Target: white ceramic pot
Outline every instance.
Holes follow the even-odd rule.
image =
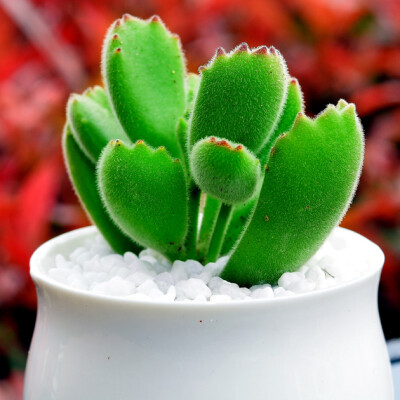
[[[394,400],[390,365],[377,309],[377,289],[384,255],[376,245],[356,233],[340,228],[340,235],[350,237],[353,242],[361,241],[375,266],[371,272],[356,280],[331,288],[297,296],[244,302],[237,301],[221,304],[160,303],[126,300],[85,293],[65,287],[49,279],[45,272],[53,264],[55,253],[66,254],[96,232],[96,228],[88,227],[63,235],[46,243],[37,250],[31,259],[31,275],[36,285],[39,303],[37,320],[27,366],[24,400],[231,400]]]

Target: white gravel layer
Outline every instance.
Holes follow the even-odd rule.
[[[115,254],[100,234],[86,242],[66,257],[60,254],[55,257],[55,266],[48,270],[48,275],[57,282],[75,289],[98,294],[135,300],[152,300],[170,302],[174,301],[219,303],[234,300],[253,300],[295,295],[334,286],[356,278],[370,270],[371,266],[367,257],[360,248],[347,246],[346,240],[338,236],[334,231],[314,256],[296,272],[283,274],[274,288],[267,284],[254,286],[250,288],[241,288],[236,284],[225,281],[218,276],[228,261],[228,256],[222,257],[216,262],[204,266],[194,260],[170,262],[158,253],[150,249],[143,250],[138,256],[128,251],[123,255]]]

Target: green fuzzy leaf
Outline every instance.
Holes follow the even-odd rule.
[[[82,94],[81,96],[83,96],[86,98],[90,99],[102,107],[107,109],[111,112],[112,111],[107,94],[104,89],[103,87],[96,85],[97,86],[87,88]]]
[[[103,88],[97,86],[87,90],[81,95],[73,94],[70,98],[67,107],[68,120],[70,124],[72,133],[76,141],[80,146],[84,153],[95,163],[98,159],[101,152],[110,140],[115,139],[119,139],[130,142],[112,111]]]
[[[186,79],[186,86],[187,90],[186,99],[186,104],[185,119],[188,120],[192,117],[191,116],[193,109],[195,100],[198,90],[200,82],[200,76],[196,74],[192,73],[189,73]]]
[[[146,21],[126,15],[113,24],[107,34],[103,51],[103,74],[112,102],[113,107],[123,127],[133,142],[142,139],[154,147],[165,146],[172,156],[179,157],[179,151],[175,138],[175,131],[179,116],[183,115],[186,107],[184,82],[185,68],[179,38],[169,32],[158,17],[154,17]]]
[[[131,239],[124,235],[111,219],[107,213],[100,197],[97,186],[95,165],[87,158],[73,137],[70,127],[66,125],[63,135],[63,148],[64,158],[71,182],[72,182],[78,197],[90,218],[114,250],[119,253],[123,253],[127,251],[131,251],[137,254],[144,248],[134,243]]]
[[[190,147],[200,140],[210,136],[222,137],[233,142],[243,144],[256,155],[274,129],[285,104],[288,82],[285,62],[280,53],[273,48],[268,49],[264,46],[250,51],[246,44],[242,44],[229,54],[225,54],[222,49],[218,49],[215,56],[209,65],[201,70],[202,77],[193,112],[190,135]]]
[[[186,79],[187,81],[187,98],[186,102],[189,108],[190,108],[196,97],[200,82],[200,76],[194,73],[189,73]]]
[[[304,103],[302,91],[297,79],[291,78],[289,82],[287,98],[283,111],[278,124],[275,129],[273,134],[270,140],[275,141],[282,134],[290,130],[294,123],[298,113],[304,111]]]
[[[222,203],[219,211],[210,242],[206,257],[204,263],[207,264],[211,262],[216,262],[220,254],[223,242],[232,214],[233,206]]]
[[[282,273],[296,270],[314,254],[344,215],[354,194],[360,174],[363,157],[363,138],[361,125],[355,113],[354,105],[349,105],[342,108],[330,106],[314,120],[299,114],[294,126],[289,133],[279,139],[271,156],[266,170],[264,182],[253,218],[221,276],[225,279],[249,286],[264,282],[275,283]]]
[[[188,134],[188,121],[184,118],[180,118],[177,125],[176,132],[176,138],[179,148],[180,154],[180,158],[183,162],[184,170],[189,182],[191,181],[191,174],[189,166],[189,159],[187,146]]]
[[[98,165],[99,188],[106,207],[113,219],[122,230],[140,244],[154,249],[164,254],[172,260],[184,258],[183,244],[188,228],[187,186],[181,161],[172,159],[163,146],[155,150],[149,147],[142,141],[137,142],[133,147],[127,147],[119,140],[110,142],[103,152]]]
[[[268,140],[264,145],[264,148],[260,152],[259,158],[262,165],[268,160],[272,147],[275,145],[276,141],[279,137],[282,134],[289,131],[292,127],[295,121],[297,114],[304,111],[304,106],[303,95],[300,86],[296,78],[291,78],[289,83],[287,97],[285,105],[281,116],[279,122],[271,135]]]
[[[188,221],[187,228],[188,228],[184,246],[186,250],[186,254],[187,258],[194,259],[196,258],[196,248],[198,232],[198,223],[199,211],[201,192],[199,188],[192,182],[189,186],[188,195]]]
[[[257,203],[258,198],[258,194],[253,197],[253,198],[242,204],[236,205],[233,211],[231,219],[226,233],[221,251],[221,255],[225,255],[231,252],[235,247],[235,245],[239,239],[250,219]]]
[[[254,195],[261,178],[261,170],[259,160],[255,158],[253,154],[243,146],[213,137],[199,141],[194,147],[190,157],[191,169],[193,177],[196,182],[203,191],[227,204],[233,204],[242,203],[250,199]]]
[[[209,247],[211,240],[215,227],[221,206],[221,202],[218,200],[208,195],[207,195],[205,199],[205,203],[204,207],[202,211],[203,215],[198,238],[197,251],[198,259],[202,261],[205,260]]]

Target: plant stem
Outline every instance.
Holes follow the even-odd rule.
[[[207,195],[205,205],[203,211],[203,216],[200,230],[198,239],[197,250],[197,257],[199,261],[204,261],[209,248],[210,243],[215,227],[217,219],[222,203],[218,200],[212,197]]]
[[[232,215],[233,207],[234,206],[223,204],[222,203],[219,213],[218,217],[213,234],[211,240],[207,256],[206,257],[206,263],[212,262],[216,261],[220,253],[226,231],[230,220]]]
[[[196,259],[196,248],[198,227],[198,223],[199,207],[201,190],[197,186],[193,184],[189,190],[188,213],[188,231],[187,236],[185,242],[185,246],[188,259]]]
[[[226,232],[221,250],[221,256],[225,255],[232,251],[239,238],[240,238],[246,227],[250,217],[255,209],[256,203],[257,203],[258,195],[256,195],[245,203],[237,205],[233,210],[229,225]]]

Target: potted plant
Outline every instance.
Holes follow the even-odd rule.
[[[105,39],[102,64],[105,88],[95,87],[69,99],[63,142],[65,160],[75,191],[96,227],[84,228],[61,236],[42,245],[31,258],[31,273],[37,288],[39,304],[37,321],[26,373],[25,399],[229,399],[393,399],[390,367],[377,311],[376,292],[384,257],[379,247],[353,232],[337,227],[352,199],[360,175],[363,156],[363,132],[353,104],[340,100],[313,119],[306,117],[300,85],[289,74],[283,58],[275,48],[263,46],[252,49],[243,43],[227,54],[221,47],[207,66],[200,68],[200,75],[187,74],[178,36],[171,34],[157,16],[144,21],[125,14],[110,27]]]

